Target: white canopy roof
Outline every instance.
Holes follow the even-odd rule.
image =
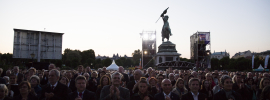
[[[117,72],[119,68],[116,64],[114,60],[113,60],[112,64],[105,69],[108,70],[117,70]]]
[[[261,65],[260,63],[260,67],[259,65],[258,69],[264,69]]]

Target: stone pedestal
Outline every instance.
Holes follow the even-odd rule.
[[[177,50],[175,48],[176,45],[169,41],[165,42],[163,42],[158,48],[158,52],[156,54],[156,65],[160,64],[161,63],[169,62],[174,61],[180,61],[180,58],[178,58],[182,55],[178,53],[177,54]]]

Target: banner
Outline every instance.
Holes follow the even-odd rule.
[[[198,36],[198,40],[200,44],[208,44],[210,41],[210,33],[208,32],[204,32],[206,33],[199,33]]]
[[[254,56],[253,54],[252,61],[252,69],[254,69]]]
[[[265,59],[265,70],[267,68],[269,57],[269,55],[267,55]]]

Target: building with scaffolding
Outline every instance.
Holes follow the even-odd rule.
[[[198,31],[191,36],[190,37],[190,59],[194,61],[197,68],[211,68],[211,53],[210,32],[198,32]]]
[[[154,58],[156,54],[156,31],[142,31],[144,32],[140,33],[140,35],[142,39],[142,62],[141,64],[143,65],[141,65],[143,68],[148,67],[153,67],[155,62],[154,59]]]

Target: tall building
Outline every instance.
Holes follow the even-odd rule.
[[[220,60],[221,59],[224,57],[230,57],[230,54],[226,52],[226,49],[225,52],[220,51],[222,52],[217,52],[213,51],[215,52],[211,54],[211,59],[214,58],[216,58]]]

